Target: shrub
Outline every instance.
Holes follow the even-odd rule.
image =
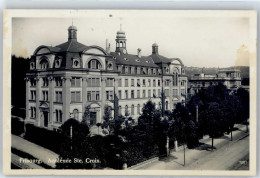
[[[12,117],[11,120],[11,133],[15,135],[19,135],[18,136],[22,134],[23,132],[24,134],[24,120],[23,122],[20,118],[14,117]]]
[[[25,139],[48,149],[59,154],[60,152],[60,148],[61,144],[64,140],[64,137],[59,133],[55,131],[44,129],[46,128],[40,128],[35,126],[31,124],[26,124],[26,130]]]

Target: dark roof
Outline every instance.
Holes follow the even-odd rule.
[[[154,63],[171,63],[172,59],[167,58],[158,54],[153,54],[148,57],[151,57],[153,59]]]
[[[75,40],[70,40],[57,46],[56,47],[56,48],[60,48],[60,51],[58,52],[81,52],[89,48],[87,46],[80,43]]]
[[[117,59],[115,60],[116,64],[129,65],[139,66],[152,67],[159,67],[159,66],[155,64],[152,58],[148,56],[141,56],[141,58],[140,59],[137,55],[127,54],[120,53],[120,55],[116,52],[111,52],[110,54]]]

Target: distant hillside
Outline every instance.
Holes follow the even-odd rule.
[[[235,67],[219,68],[215,67],[209,68],[203,67],[205,68],[197,67],[185,67],[186,71],[186,76],[187,74],[189,79],[190,79],[192,75],[200,73],[202,73],[202,72],[206,74],[213,75],[217,74],[218,70],[220,69],[224,69],[235,68],[240,70],[241,72],[242,85],[249,85],[249,66],[237,66]]]

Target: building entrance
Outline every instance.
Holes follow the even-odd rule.
[[[97,112],[90,112],[90,125],[96,125],[96,122]]]
[[[48,112],[47,111],[43,111],[43,115],[44,119],[43,117],[44,121],[44,127],[48,127],[48,118],[49,120],[48,116]]]

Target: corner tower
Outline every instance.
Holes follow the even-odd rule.
[[[116,41],[116,52],[120,52],[125,54],[127,53],[126,46],[126,37],[125,33],[122,29],[121,23],[120,25],[120,29],[117,33],[115,41]]]

